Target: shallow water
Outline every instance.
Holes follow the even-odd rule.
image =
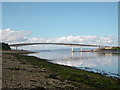
[[[48,61],[51,61],[49,62],[65,65],[75,67],[81,69],[83,69],[89,71],[97,72],[107,76],[117,77],[120,78],[120,76],[118,74],[118,62],[119,58],[118,58],[120,55],[120,53],[116,52],[112,53],[114,52],[109,53],[107,52],[71,52],[71,50],[69,49],[60,49],[62,50],[58,49],[60,50],[42,50],[37,53],[31,54],[28,55],[36,56],[40,58],[48,59]]]

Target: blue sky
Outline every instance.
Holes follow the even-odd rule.
[[[13,2],[9,3],[11,2],[5,3],[4,1],[3,5],[2,9],[3,9],[2,13],[3,17],[3,29],[10,28],[14,30],[28,30],[32,32],[31,36],[29,37],[51,38],[53,38],[65,36],[71,36],[69,35],[78,36],[94,35],[99,36],[106,36],[113,35],[117,36],[118,34],[118,11],[117,2],[107,2],[109,3],[103,2],[84,2],[86,3],[81,2],[77,3],[79,2],[73,3],[74,2],[58,3],[52,2],[48,3],[38,2],[34,3],[26,2],[28,3],[22,2],[16,2],[18,3]]]

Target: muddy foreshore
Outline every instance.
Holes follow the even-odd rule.
[[[110,77],[103,76],[97,73],[89,72],[66,66],[54,64],[49,62],[46,60],[42,59],[32,56],[28,56],[12,53],[3,53],[2,56],[2,88],[13,88],[32,89],[49,89],[61,88],[70,89],[72,90],[76,88],[112,88],[116,89],[120,88],[120,84],[119,79]]]

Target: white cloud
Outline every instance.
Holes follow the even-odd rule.
[[[34,38],[30,38],[26,41],[29,42],[42,42],[40,43],[45,42],[46,42],[46,39],[38,38],[32,37]]]
[[[70,43],[74,43],[87,44],[92,44],[105,45],[117,45],[117,39],[113,36],[67,36],[65,37],[61,37],[53,39],[47,40],[47,42],[57,42]]]
[[[27,37],[29,36],[31,32],[30,31],[22,30],[23,31],[19,30],[19,31],[8,29],[4,29],[6,30],[0,30],[0,36],[2,33],[2,41],[3,41],[10,44],[13,43],[30,43],[35,42],[40,43],[44,42],[42,43],[47,43],[51,42],[52,44],[52,42],[59,43],[59,42],[64,43],[75,43],[86,44],[90,44],[105,45],[118,45],[117,40],[118,39],[113,36],[94,36],[96,35],[90,36],[91,35],[85,36],[71,36],[73,35],[68,36],[64,36],[56,38],[49,39],[41,38],[31,37],[33,38]],[[40,45],[36,45],[34,46],[27,46],[26,49],[29,48],[29,49],[31,48],[33,49],[41,47]]]
[[[2,41],[4,42],[11,43],[14,42],[12,43],[16,42],[25,41],[29,38],[27,37],[30,33],[30,31],[24,31],[26,30],[18,31],[17,31],[9,29],[4,29],[6,30],[0,30],[0,35],[2,35]]]

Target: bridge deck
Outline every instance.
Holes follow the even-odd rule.
[[[33,45],[59,45],[72,46],[82,46],[95,47],[109,47],[111,46],[106,46],[94,45],[90,45],[82,44],[78,44],[66,43],[23,43],[19,44],[11,44],[8,46],[16,47],[20,46]]]

